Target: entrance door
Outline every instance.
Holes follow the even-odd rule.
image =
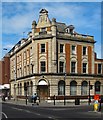
[[[48,86],[46,85],[38,85],[37,87],[37,91],[40,98],[40,100],[46,100],[48,96]]]

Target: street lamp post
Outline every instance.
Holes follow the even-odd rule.
[[[27,91],[28,87],[26,82],[24,85],[24,90],[26,94],[25,96],[26,98],[25,97],[26,101],[26,106],[27,104]]]
[[[89,106],[91,101],[90,98],[90,80],[89,82],[89,93],[88,100],[88,104]]]
[[[15,72],[14,75],[15,73],[14,78],[15,76],[14,80],[15,78],[14,89],[14,99],[16,102],[16,52],[14,53],[15,59]]]
[[[65,89],[66,87],[64,83],[64,106],[66,104],[65,99]],[[65,84],[66,76],[66,71],[64,74],[64,82]]]

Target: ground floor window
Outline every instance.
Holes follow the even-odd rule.
[[[95,94],[100,94],[100,89],[101,83],[98,81],[96,81],[95,84]]]
[[[24,86],[24,95],[26,96],[27,93],[26,88],[27,85],[25,81]]]
[[[58,87],[58,95],[65,95],[65,81],[61,80],[60,82],[59,80]]]
[[[37,85],[33,85],[33,81],[28,81],[27,83],[27,81],[23,83],[22,82],[18,83],[12,87],[11,86],[12,90],[13,88],[12,93],[14,96],[15,98],[15,94],[19,96],[21,95],[25,96],[26,94],[29,95],[33,95],[33,91],[38,93],[40,96],[41,97],[42,95],[42,98],[47,98],[47,96],[49,97],[54,95],[59,96],[57,95],[62,96],[64,95],[69,96],[71,95],[72,96],[81,95],[83,98],[83,96],[87,96],[89,93],[89,85],[88,80],[81,81],[75,80],[70,81],[70,82],[69,84],[69,79],[68,81],[66,77],[66,81],[64,80],[60,80],[56,85],[52,84],[49,84],[49,88],[48,85],[49,82],[43,79],[39,80],[39,81]],[[93,80],[90,85],[90,87],[91,95],[96,94],[101,94],[103,91],[103,87],[102,82],[98,81],[97,81],[93,83]],[[27,91],[23,88],[25,88],[26,85],[27,87]],[[79,85],[77,84],[79,81]]]
[[[19,85],[18,83],[18,96],[19,94],[19,89],[20,91]]]
[[[22,95],[22,83],[20,83],[20,95]]]
[[[30,85],[30,94],[33,95],[33,82],[31,80]]]
[[[29,95],[33,95],[33,82],[31,81],[29,82],[25,82],[24,84],[24,88],[27,87],[27,92],[25,89],[24,91],[24,95],[26,95],[26,91],[28,96]]]
[[[29,87],[30,89],[29,82],[27,82],[27,83],[27,94],[30,95],[30,90]]]
[[[71,81],[70,84],[70,95],[76,95],[77,93],[77,82],[75,81]]]
[[[81,85],[81,95],[87,95],[88,93],[87,94],[88,89],[88,85],[87,81],[83,81]]]

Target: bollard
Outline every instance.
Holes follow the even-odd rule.
[[[27,104],[27,95],[26,97],[26,106]]]
[[[55,104],[55,94],[53,98],[54,100],[54,106]]]
[[[26,93],[26,97],[25,95],[26,101],[25,100],[26,104],[27,106],[27,90]]]
[[[95,100],[94,105],[94,111],[97,112],[98,110],[98,105],[99,107],[98,102],[98,100]]]
[[[64,95],[64,106],[66,104],[65,97]]]
[[[95,103],[94,106],[94,111],[98,111],[98,104]]]
[[[36,101],[37,105],[39,105],[39,98],[38,96]]]

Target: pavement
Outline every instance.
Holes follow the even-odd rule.
[[[6,99],[5,101],[2,101],[2,103],[6,103],[19,105],[26,106],[36,106],[49,107],[54,107],[52,106],[59,107],[66,107],[70,106],[73,107],[82,106],[86,106],[89,104],[87,102],[83,102],[79,104],[81,105],[75,105],[75,103],[73,102],[66,102],[64,106],[64,102],[56,102],[55,100],[55,104],[54,106],[54,101],[50,102],[45,101],[41,101],[39,104],[35,103],[32,103],[27,100],[27,103],[25,99],[24,100],[22,99],[15,100],[13,99],[9,99],[11,100]],[[92,103],[91,105],[93,105]]]

